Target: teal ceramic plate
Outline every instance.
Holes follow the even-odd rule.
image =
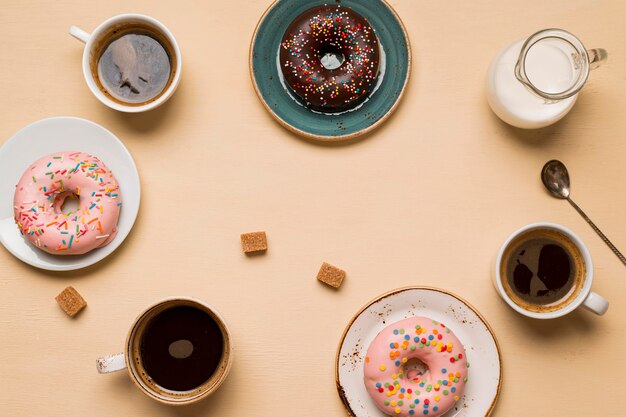
[[[283,82],[278,65],[278,53],[283,34],[290,23],[299,15],[310,8],[327,4],[333,4],[332,0],[278,0],[273,3],[260,20],[253,36],[250,49],[250,68],[253,84],[260,99],[269,112],[285,127],[300,135],[317,140],[336,141],[351,139],[372,130],[386,120],[396,108],[406,87],[410,73],[411,57],[408,35],[400,19],[392,8],[383,0],[340,0],[341,7],[349,7],[366,18],[375,30],[383,50],[379,86],[364,103],[355,110],[336,114],[321,114],[309,110],[294,99]]]

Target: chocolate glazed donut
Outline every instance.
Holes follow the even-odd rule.
[[[296,18],[287,29],[281,42],[280,55],[281,69],[286,82],[295,94],[311,109],[327,113],[335,113],[352,109],[365,100],[375,87],[379,71],[379,43],[374,31],[365,18],[348,8],[337,6],[322,6],[308,10]]]

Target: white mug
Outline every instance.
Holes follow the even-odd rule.
[[[68,33],[85,44],[82,61],[83,73],[88,86],[97,99],[109,107],[119,111],[133,113],[146,111],[156,108],[168,100],[177,89],[180,79],[182,67],[182,59],[180,49],[173,35],[162,23],[151,17],[139,14],[122,14],[110,18],[103,22],[90,34],[75,26],[71,26]],[[100,47],[110,38],[113,30],[131,24],[138,24],[149,27],[164,37],[170,45],[174,55],[171,60],[176,64],[172,67],[173,78],[165,90],[153,100],[140,105],[127,105],[114,100],[100,89],[93,75],[92,60]]]
[[[602,315],[608,310],[609,304],[607,300],[591,290],[594,273],[592,260],[589,250],[580,238],[570,230],[558,224],[546,222],[528,224],[514,232],[505,240],[498,253],[492,275],[495,287],[501,298],[512,308],[519,313],[529,317],[540,319],[548,319],[563,316],[582,306],[598,315]],[[503,281],[508,278],[502,276],[503,258],[507,250],[513,244],[515,239],[528,232],[539,229],[558,232],[578,248],[584,265],[584,274],[582,278],[582,285],[577,295],[571,300],[554,311],[533,311],[523,307],[514,301],[504,288]]]
[[[102,357],[96,360],[97,371],[102,374],[126,370],[137,387],[149,397],[165,404],[172,405],[185,405],[194,403],[214,393],[222,384],[228,375],[233,362],[233,347],[231,333],[223,317],[212,306],[195,298],[178,296],[164,299],[150,306],[139,315],[131,326],[127,336],[123,353]],[[152,319],[163,311],[176,306],[190,306],[205,312],[211,316],[220,329],[224,343],[222,356],[218,366],[211,377],[197,388],[187,391],[175,391],[161,387],[148,376],[143,366],[142,353],[140,346],[141,336]]]

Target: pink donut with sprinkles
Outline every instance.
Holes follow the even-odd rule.
[[[95,156],[81,152],[62,152],[43,157],[28,167],[16,186],[14,197],[14,219],[22,235],[35,246],[48,253],[58,255],[78,255],[106,245],[112,241],[118,231],[117,225],[122,203],[121,193],[116,179],[106,165]],[[79,207],[73,212],[63,213],[62,208],[67,198],[79,199]]]
[[[464,347],[451,330],[443,324],[426,317],[413,317],[389,325],[379,333],[369,347],[365,359],[364,380],[367,391],[378,408],[386,414],[399,417],[416,416],[438,417],[451,409],[463,394],[468,378],[468,364]],[[424,366],[413,366],[414,359],[421,361]]]
[[[375,87],[379,71],[379,42],[373,28],[365,18],[351,9],[337,5],[328,5],[310,9],[301,14],[290,24],[282,38],[279,55],[281,71],[287,84],[306,106],[314,110],[327,113],[336,113],[354,108],[368,97]]]

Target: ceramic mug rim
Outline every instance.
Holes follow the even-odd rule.
[[[522,227],[513,232],[504,242],[501,246],[498,252],[494,267],[494,284],[501,298],[512,308],[519,313],[526,316],[539,319],[548,319],[560,317],[570,313],[582,305],[591,292],[594,272],[592,259],[589,250],[580,237],[566,227],[556,223],[543,221],[529,224]],[[545,312],[535,312],[524,308],[515,303],[507,294],[502,283],[501,269],[502,259],[505,252],[509,247],[512,241],[524,233],[539,229],[544,229],[553,230],[561,233],[577,246],[582,256],[585,266],[585,275],[583,278],[583,284],[579,293],[573,300],[561,308],[553,311]]]
[[[185,296],[172,296],[161,299],[145,308],[134,320],[127,334],[124,346],[124,357],[127,370],[133,383],[145,394],[151,398],[168,405],[186,405],[194,403],[214,393],[222,385],[229,373],[233,362],[233,353],[232,334],[226,322],[221,314],[211,305],[203,301],[193,297]],[[132,346],[138,326],[145,317],[154,309],[165,304],[172,303],[177,301],[190,302],[198,304],[209,310],[219,322],[218,324],[224,333],[223,335],[228,342],[229,349],[226,358],[225,368],[220,376],[210,388],[193,397],[187,399],[177,400],[162,395],[150,389],[141,382],[137,376],[132,355]],[[221,358],[220,363],[225,360]]]
[[[182,58],[180,48],[175,38],[169,29],[162,23],[156,19],[146,15],[134,13],[126,13],[113,16],[100,23],[90,34],[83,51],[82,64],[83,74],[89,88],[96,98],[102,103],[115,110],[130,113],[135,113],[147,111],[155,108],[161,105],[171,97],[179,85],[182,68]],[[156,100],[140,105],[124,105],[116,102],[107,96],[99,89],[92,73],[90,58],[95,46],[103,34],[114,25],[128,22],[145,23],[154,27],[166,37],[174,51],[176,64],[174,77],[168,87]]]

